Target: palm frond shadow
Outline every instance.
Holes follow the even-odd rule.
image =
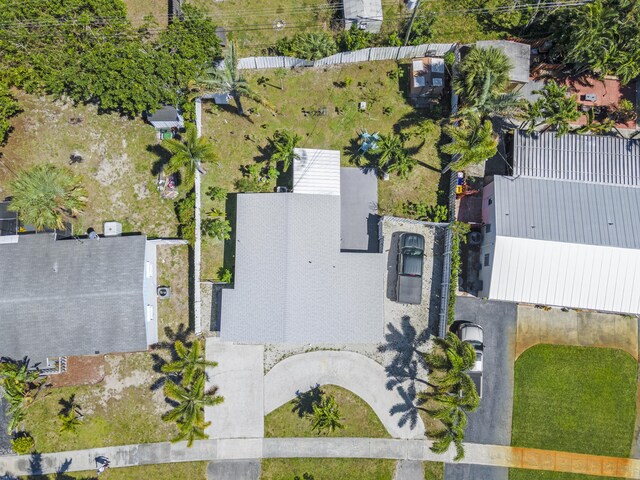
[[[298,417],[302,418],[313,413],[313,407],[319,405],[324,394],[324,392],[317,383],[316,385],[305,392],[296,391],[296,397],[293,401],[294,405],[292,409],[292,413],[297,413]]]

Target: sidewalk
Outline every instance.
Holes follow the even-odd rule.
[[[430,452],[431,441],[424,440],[354,438],[324,438],[215,439],[196,441],[192,448],[187,448],[186,442],[131,445],[85,450],[18,456],[0,456],[0,476],[9,479],[20,476],[77,471],[96,470],[95,457],[102,456],[109,458],[111,468],[180,462],[274,458],[379,458],[399,460],[438,461],[453,463],[454,452],[450,450],[447,454],[439,455]],[[640,478],[640,460],[491,445],[465,444],[466,457],[458,463],[545,470],[622,478]]]

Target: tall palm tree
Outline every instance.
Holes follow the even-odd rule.
[[[249,98],[270,108],[269,103],[260,95],[251,88],[248,82],[238,69],[238,61],[235,42],[231,42],[228,47],[223,63],[220,67],[216,64],[209,68],[205,72],[205,77],[199,80],[204,84],[217,93],[225,93],[229,95],[234,99],[239,115],[245,115],[241,100],[242,97]]]
[[[450,416],[444,416],[440,419],[444,428],[441,430],[429,435],[434,442],[430,450],[438,454],[446,453],[453,443],[456,449],[456,454],[453,460],[458,461],[464,458],[464,446],[463,448],[464,432],[468,421],[466,413],[458,408]]]
[[[459,126],[451,125],[445,127],[444,130],[447,135],[451,137],[452,142],[441,147],[443,152],[454,156],[455,160],[446,167],[445,171],[450,169],[461,170],[468,166],[478,164],[497,154],[498,138],[493,132],[491,123],[488,119],[483,122],[477,114],[469,114],[462,119]]]
[[[67,432],[73,433],[77,433],[78,428],[82,423],[82,418],[77,411],[73,410],[65,414],[59,414],[59,418],[61,422],[60,433]]]
[[[294,162],[294,160],[300,158],[294,151],[301,139],[300,136],[285,129],[286,130],[278,130],[274,133],[273,137],[269,139],[269,142],[273,151],[271,158],[274,162],[283,162],[283,170],[286,172]]]
[[[13,196],[9,208],[10,210],[19,212],[20,218],[23,223],[34,225],[37,230],[42,230],[46,228],[57,229],[63,229],[65,220],[73,218],[82,213],[87,201],[87,192],[81,183],[80,177],[73,174],[70,170],[50,164],[41,164],[19,172],[14,180],[10,182],[9,186]]]
[[[453,88],[455,92],[462,97],[465,103],[471,104],[480,97],[485,87],[487,76],[491,75],[492,77],[490,84],[490,93],[498,93],[503,92],[507,85],[509,80],[509,73],[513,66],[508,57],[500,50],[493,47],[487,48],[474,48],[466,55],[461,63],[458,73],[454,79]]]
[[[409,175],[417,164],[417,159],[408,155],[409,154],[404,153],[396,157],[394,162],[387,167],[387,171],[391,173],[395,173],[403,179],[407,179]]]
[[[19,423],[26,417],[26,409],[34,402],[44,383],[44,379],[37,368],[30,368],[28,360],[20,361],[5,361],[0,364],[0,386],[3,390],[3,394],[9,404],[8,415],[9,419],[8,428],[9,433],[18,427]]]
[[[313,411],[311,415],[312,421],[312,430],[315,431],[317,430],[318,434],[326,431],[331,432],[335,431],[337,429],[343,429],[345,425],[341,422],[342,418],[337,403],[333,395],[329,395],[323,399],[318,403],[312,405]]]
[[[206,377],[204,373],[200,372],[195,375],[193,381],[189,387],[185,387],[170,380],[165,383],[164,390],[165,396],[171,400],[177,402],[177,405],[162,416],[163,420],[169,422],[177,422],[180,433],[173,441],[177,441],[188,438],[190,447],[194,439],[201,438],[207,438],[202,436],[207,425],[204,422],[204,407],[209,406],[217,405],[225,401],[222,396],[217,395],[217,386],[205,391],[205,385]]]
[[[193,342],[190,348],[186,347],[182,341],[178,340],[174,342],[173,348],[178,359],[167,363],[162,366],[162,371],[166,373],[178,373],[182,378],[182,386],[188,386],[194,379],[198,375],[205,372],[206,367],[216,367],[218,362],[209,361],[204,358],[203,352],[202,341],[198,339]]]
[[[464,386],[466,387],[473,386],[473,382],[466,372],[474,367],[476,359],[476,353],[474,348],[470,343],[461,341],[459,337],[450,331],[445,338],[435,338],[433,350],[424,354],[425,361],[429,367],[429,370],[435,374],[430,375],[430,383],[436,386],[437,391],[443,389],[447,391],[453,388]]]
[[[602,121],[595,120],[595,114],[593,109],[589,109],[586,113],[586,124],[579,127],[573,130],[576,133],[583,134],[588,133],[601,134],[605,134],[609,132],[614,128],[615,122],[611,118],[607,118]]]
[[[380,139],[377,143],[375,151],[379,157],[379,164],[382,168],[394,162],[399,158],[406,155],[403,139],[400,135],[392,134],[387,135],[381,135]]]
[[[174,138],[162,140],[162,147],[172,154],[172,156],[166,168],[167,173],[174,173],[184,169],[187,181],[192,182],[197,169],[202,174],[206,173],[202,166],[203,163],[214,161],[217,157],[213,145],[204,138],[198,136],[196,127],[192,124],[187,124],[186,131],[181,141]]]
[[[569,132],[569,123],[577,120],[581,114],[578,108],[577,100],[575,95],[569,95],[568,87],[560,85],[553,80],[549,80],[542,90],[533,91],[541,96],[534,103],[529,105],[523,117],[524,123],[527,127],[527,131],[532,132],[538,125],[547,124],[543,130],[554,129],[557,136],[561,136]]]
[[[464,110],[479,114],[483,120],[497,115],[502,116],[512,116],[520,112],[523,106],[523,102],[518,92],[508,92],[504,93],[496,90],[495,83],[498,77],[494,72],[489,72],[485,77],[483,86],[478,97],[472,100],[469,104],[464,107]]]

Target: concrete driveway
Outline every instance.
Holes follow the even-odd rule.
[[[305,392],[317,385],[333,384],[351,391],[369,404],[392,437],[399,438],[422,438],[425,432],[423,422],[417,415],[414,421],[406,420],[402,414],[409,403],[413,408],[413,399],[409,398],[403,383],[389,382],[389,377],[384,367],[366,356],[352,352],[342,351],[318,351],[291,356],[276,365],[264,376],[264,415],[295,398],[298,392]]]
[[[471,297],[458,297],[456,304],[456,319],[474,322],[483,327],[485,347],[483,381],[483,396],[479,408],[469,415],[469,422],[465,437],[466,442],[503,445],[510,445],[511,435],[515,350],[517,322],[517,304],[482,300]],[[480,479],[507,480],[509,470],[505,468],[446,464],[445,469],[445,480],[476,480]]]

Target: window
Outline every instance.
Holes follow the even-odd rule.
[[[488,205],[492,205],[493,201],[492,203],[492,198],[488,198]]]
[[[484,266],[486,267],[490,265],[490,256],[489,254],[485,254],[484,257]]]
[[[485,233],[487,233],[487,234],[491,232],[491,224],[485,224]]]

